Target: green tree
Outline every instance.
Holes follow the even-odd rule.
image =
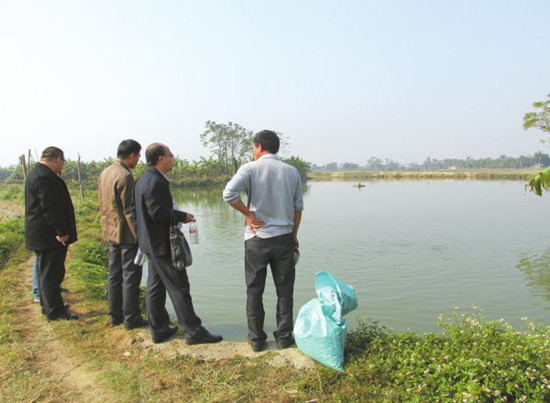
[[[307,162],[301,158],[297,156],[290,156],[292,157],[285,158],[281,158],[282,161],[297,168],[298,172],[299,172],[301,177],[305,180],[308,172],[311,170],[311,164]]]
[[[533,128],[539,129],[546,133],[550,131],[550,94],[547,94],[548,100],[544,101],[534,102],[533,107],[536,111],[526,113],[523,118],[524,122],[522,127],[526,130]],[[546,169],[534,176],[525,187],[528,188],[537,195],[542,196],[542,190],[550,191],[550,168],[546,168]],[[543,139],[542,142],[546,142],[548,140]]]
[[[535,111],[526,113],[523,118],[523,126],[524,130],[535,128],[547,133],[550,132],[550,94],[547,94],[548,100],[544,101],[534,102],[532,105]]]
[[[212,153],[222,165],[225,169],[225,173],[230,174],[234,173],[245,160],[250,151],[253,132],[248,130],[236,123],[232,122],[225,124],[221,124],[210,120],[205,123],[206,129],[200,136],[203,146],[208,147]]]

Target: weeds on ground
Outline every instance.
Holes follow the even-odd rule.
[[[485,322],[481,313],[465,314],[456,314],[448,318],[440,317],[443,334],[429,333],[423,336],[412,333],[388,333],[373,322],[362,322],[348,337],[349,352],[345,371],[341,373],[324,368],[320,369],[316,376],[310,376],[304,388],[321,390],[325,399],[346,402],[372,401],[389,402],[496,402],[545,402],[550,400],[550,327],[537,327],[533,322],[527,322],[527,329],[518,332],[505,322]]]
[[[3,186],[0,190],[0,200],[14,201],[24,203],[24,186],[20,184],[14,183],[15,184],[10,184]]]

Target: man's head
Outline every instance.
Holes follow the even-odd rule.
[[[254,158],[257,159],[263,155],[268,154],[276,154],[279,150],[280,142],[278,137],[276,133],[270,130],[263,130],[255,134],[252,145],[253,149]]]
[[[40,162],[49,167],[54,173],[59,174],[61,173],[66,160],[65,160],[63,151],[57,147],[51,146],[43,150],[40,160]]]
[[[141,146],[137,141],[129,139],[122,141],[119,145],[117,151],[117,158],[125,164],[128,168],[133,169],[138,164],[140,156]]]
[[[147,165],[155,168],[163,173],[166,173],[172,170],[172,163],[173,155],[170,150],[166,145],[159,143],[153,143],[147,147],[146,152],[146,157]]]

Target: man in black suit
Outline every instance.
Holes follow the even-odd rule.
[[[138,243],[141,249],[147,256],[149,260],[149,272],[147,284],[147,311],[152,338],[155,343],[159,343],[167,339],[178,331],[178,327],[169,325],[169,316],[165,308],[166,296],[166,291],[171,298],[178,320],[183,327],[187,344],[214,343],[221,341],[223,337],[210,334],[202,325],[201,320],[195,313],[190,292],[190,286],[186,270],[176,270],[171,261],[169,239],[169,230],[173,207],[173,202],[166,173],[171,171],[173,155],[168,147],[158,142],[147,146],[146,153],[147,169],[137,181],[135,188],[135,201]],[[174,210],[175,221],[187,223],[195,220],[193,215],[179,210]]]
[[[27,248],[35,252],[37,257],[41,308],[48,321],[55,320],[74,320],[79,317],[68,312],[61,295],[61,284],[65,275],[65,262],[68,245],[77,241],[77,236],[74,209],[68,189],[64,180],[60,177],[65,161],[63,151],[56,147],[48,147],[43,152],[40,160],[30,172],[26,182],[25,193],[25,235]]]

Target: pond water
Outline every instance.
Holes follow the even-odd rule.
[[[539,197],[525,193],[522,181],[374,181],[359,189],[351,182],[309,182],[304,195],[305,210],[299,234],[301,258],[298,264],[295,291],[295,317],[302,305],[315,296],[314,274],[325,269],[356,288],[359,308],[346,317],[353,328],[358,318],[368,317],[395,331],[440,332],[437,319],[440,314],[451,315],[456,306],[462,312],[471,312],[473,306],[479,307],[488,321],[502,319],[520,329],[523,325],[522,318],[526,317],[540,324],[550,324],[550,196]],[[222,189],[174,189],[173,195],[180,208],[196,215],[201,243],[191,246],[195,263],[188,269],[195,308],[207,327],[233,341],[246,341],[243,229],[243,217],[220,200]],[[266,313],[266,331],[269,337],[275,328],[275,295],[272,280],[268,277],[264,302]]]

